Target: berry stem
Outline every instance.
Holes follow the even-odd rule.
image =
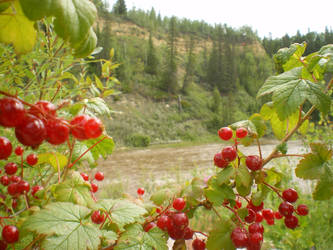
[[[23,165],[24,159],[23,158],[23,154],[21,154],[21,177],[23,180],[23,174],[24,170]]]
[[[233,212],[240,223],[241,226],[244,227],[244,223],[240,217],[239,218],[238,212],[234,209],[228,206],[229,205],[224,205],[224,203],[222,206],[228,209]]]
[[[28,198],[26,192],[24,195],[24,199],[26,206],[27,210],[28,209],[30,208]]]
[[[280,190],[273,186],[265,182],[262,183],[271,189],[276,193],[277,193],[278,196],[283,200],[284,200],[280,193]]]
[[[222,217],[213,205],[212,208],[212,209],[219,218],[222,219]]]
[[[206,234],[200,231],[194,231],[194,233],[198,233],[203,235],[204,236],[208,238],[209,236]]]
[[[258,136],[256,139],[258,147],[260,159],[261,161],[263,159],[262,154],[261,146]]]

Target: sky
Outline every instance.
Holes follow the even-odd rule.
[[[187,18],[193,20],[203,20],[213,25],[218,23],[225,24],[234,28],[238,28],[245,25],[250,26],[252,30],[257,32],[260,37],[267,37],[271,34],[273,38],[284,36],[286,34],[295,35],[298,29],[303,35],[309,31],[324,32],[326,26],[333,29],[333,0],[273,0],[212,0],[124,0],[128,9],[135,7],[137,9],[150,10],[153,6],[155,11],[163,16],[176,16],[180,18]],[[117,0],[107,0],[112,7]]]

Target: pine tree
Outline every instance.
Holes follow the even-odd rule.
[[[148,44],[148,50],[147,59],[145,67],[145,72],[149,74],[156,75],[158,71],[158,64],[159,64],[155,49],[153,43],[152,37],[152,33],[150,32]]]
[[[126,16],[127,14],[127,10],[125,2],[125,0],[117,0],[117,1],[113,8],[113,13],[118,14],[116,15],[121,15]]]
[[[186,94],[188,88],[190,83],[193,81],[194,71],[195,63],[194,46],[195,46],[193,34],[190,38],[187,48],[188,52],[186,66],[185,70],[185,74],[182,88],[182,92]]]

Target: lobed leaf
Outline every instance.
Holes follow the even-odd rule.
[[[313,193],[313,199],[316,200],[326,200],[330,199],[333,195],[333,174],[331,170],[327,167],[324,170],[323,174],[322,174],[320,179],[316,186],[316,187]]]
[[[229,220],[223,219],[222,219],[216,223],[214,223],[214,228],[210,231],[206,247],[211,250],[231,250],[235,249],[235,248],[231,240],[231,233],[233,229],[235,226],[229,218]]]
[[[207,199],[215,205],[219,206],[223,203],[225,199],[235,200],[235,195],[233,190],[232,187],[229,186],[225,184],[223,184],[220,186],[217,182],[217,181],[216,177],[212,177],[209,182],[209,186],[204,190],[204,193]]]

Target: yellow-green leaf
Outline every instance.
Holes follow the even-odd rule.
[[[59,167],[60,171],[61,170],[67,165],[68,161],[67,157],[64,155],[57,152],[53,152],[55,153],[43,153],[38,155],[38,164],[48,163],[48,164],[52,165],[52,166],[57,173]]]

